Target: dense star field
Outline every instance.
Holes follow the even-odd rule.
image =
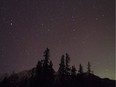
[[[0,74],[6,73],[10,73],[13,71],[17,72],[30,69],[36,65],[38,60],[42,59],[43,57],[43,52],[47,46],[50,50],[50,58],[53,62],[56,72],[59,66],[60,59],[62,54],[68,53],[70,56],[71,60],[71,64],[76,66],[77,69],[80,63],[85,67],[84,70],[86,70],[86,65],[89,60],[91,64],[95,74],[101,77],[107,77],[113,79],[115,79],[115,51],[114,53],[115,47],[115,22],[114,24],[115,18],[115,0],[0,0]]]

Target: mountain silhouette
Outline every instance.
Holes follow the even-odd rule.
[[[61,60],[59,64],[59,68],[58,71],[55,71],[53,68],[53,64],[51,60],[50,59],[49,51],[48,47],[44,52],[44,59],[39,61],[38,62],[36,66],[37,67],[31,68],[33,69],[23,71],[18,73],[13,73],[9,76],[6,76],[2,79],[0,79],[0,87],[115,87],[115,80],[111,80],[107,78],[100,78],[99,76],[95,75],[91,69],[91,65],[89,61],[87,67],[87,72],[85,72],[83,71],[83,67],[80,63],[78,71],[75,67],[76,66],[70,66],[70,58],[69,54],[65,53],[67,54],[61,56]]]
[[[87,73],[83,73],[83,76],[82,77],[80,76],[82,75],[77,75],[77,79],[73,82],[71,81],[69,81],[68,86],[60,85],[58,83],[54,84],[55,85],[51,87],[115,87],[115,82],[116,82],[115,80],[111,80],[107,78],[101,78],[93,74],[88,75]],[[34,86],[30,86],[30,80],[32,71],[36,68],[32,68],[34,69],[24,71],[17,73],[15,73],[8,77],[3,77],[5,78],[1,80],[0,82],[0,84],[1,82],[0,87],[32,87]],[[59,78],[58,77],[58,73],[56,72],[53,74],[55,75],[55,79]],[[48,86],[42,86],[45,87],[50,87]],[[78,77],[80,77],[82,78],[80,78]],[[38,87],[40,87],[39,85]],[[76,83],[78,84],[75,84]],[[6,85],[3,85],[4,84]]]

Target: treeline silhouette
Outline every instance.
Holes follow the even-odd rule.
[[[12,75],[4,77],[4,79],[0,81],[0,87],[115,87],[115,81],[113,80],[106,79],[102,79],[99,77],[93,74],[93,71],[91,69],[91,65],[88,61],[87,72],[85,72],[83,71],[83,67],[80,63],[78,71],[75,67],[76,66],[70,66],[70,58],[68,54],[62,55],[61,60],[60,62],[58,71],[56,73],[55,70],[53,68],[53,64],[51,60],[50,59],[50,51],[47,47],[46,49],[43,56],[44,56],[44,59],[39,61],[38,62],[36,66],[36,67],[29,71],[28,72],[29,74],[22,77],[18,76],[18,74],[14,73]]]

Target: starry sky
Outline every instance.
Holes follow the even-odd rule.
[[[95,74],[101,77],[107,77],[113,79],[115,79],[115,72],[114,74],[115,68],[115,22],[114,24],[115,18],[115,0],[0,0],[0,74],[7,73],[11,73],[12,71],[19,72],[24,70],[28,70],[36,66],[38,60],[42,59],[43,57],[43,53],[47,46],[50,50],[50,57],[54,64],[55,71],[56,70],[57,70],[59,66],[61,55],[67,53],[70,55],[71,61],[71,65],[75,65],[78,70],[78,65],[81,63],[83,66],[85,72],[87,69],[87,62],[90,61],[93,70]]]

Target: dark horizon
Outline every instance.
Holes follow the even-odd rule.
[[[71,62],[69,62],[69,66],[71,68],[73,65],[76,68],[77,71],[75,72],[78,73],[78,70],[79,70],[79,66],[81,64],[84,70],[83,70],[83,73],[87,73],[87,66],[88,66],[88,62],[90,63],[91,73],[101,78],[106,79],[107,78],[107,79],[116,80],[116,79],[109,78],[106,76],[106,77],[101,77],[97,75],[96,72],[95,73],[92,67],[95,65],[91,65],[91,63],[89,61],[86,63],[86,70],[85,67],[83,67],[83,65],[81,63],[78,64],[78,66],[75,66],[75,64],[73,64]],[[19,74],[19,73],[24,73],[25,71],[27,72],[33,69],[36,68],[38,61],[44,60],[44,52],[43,52],[43,58],[39,59],[35,65],[35,66],[32,67],[31,69],[28,69],[28,70],[22,70],[22,71],[18,71],[18,72],[12,71],[12,72],[8,73],[7,72],[1,75],[3,77],[3,76],[6,76],[6,77],[8,76],[8,77],[13,74]],[[70,54],[67,53],[61,55],[64,55],[64,57],[66,57],[66,54],[68,54],[69,55],[70,61],[71,61],[71,57],[70,57]],[[55,72],[58,72],[58,70],[59,68],[58,69],[55,69],[54,64],[53,64],[53,69],[55,70]],[[50,59],[50,55],[49,55],[49,61],[53,61]],[[57,67],[59,67],[59,64],[60,64],[60,60],[59,63]],[[47,49],[49,49],[49,52],[50,52],[50,49],[47,47]],[[58,58],[61,59],[63,57],[61,56],[61,58]],[[52,62],[53,63],[53,62]],[[71,64],[72,64],[72,65]]]
[[[61,59],[60,60],[59,67],[57,73],[53,68],[53,64],[51,59],[50,61],[50,49],[46,48],[46,49],[43,54],[44,58],[44,59],[38,61],[36,67],[28,71],[20,73],[13,73],[9,76],[5,76],[2,80],[0,78],[0,87],[107,87],[114,87],[115,85],[115,80],[112,80],[108,78],[105,78],[103,79],[98,76],[96,76],[91,68],[91,66],[90,62],[88,62],[87,67],[87,71],[85,72],[83,71],[83,67],[80,63],[79,65],[79,69],[78,70],[74,67],[76,66],[70,66],[70,58],[69,54],[62,55]]]

